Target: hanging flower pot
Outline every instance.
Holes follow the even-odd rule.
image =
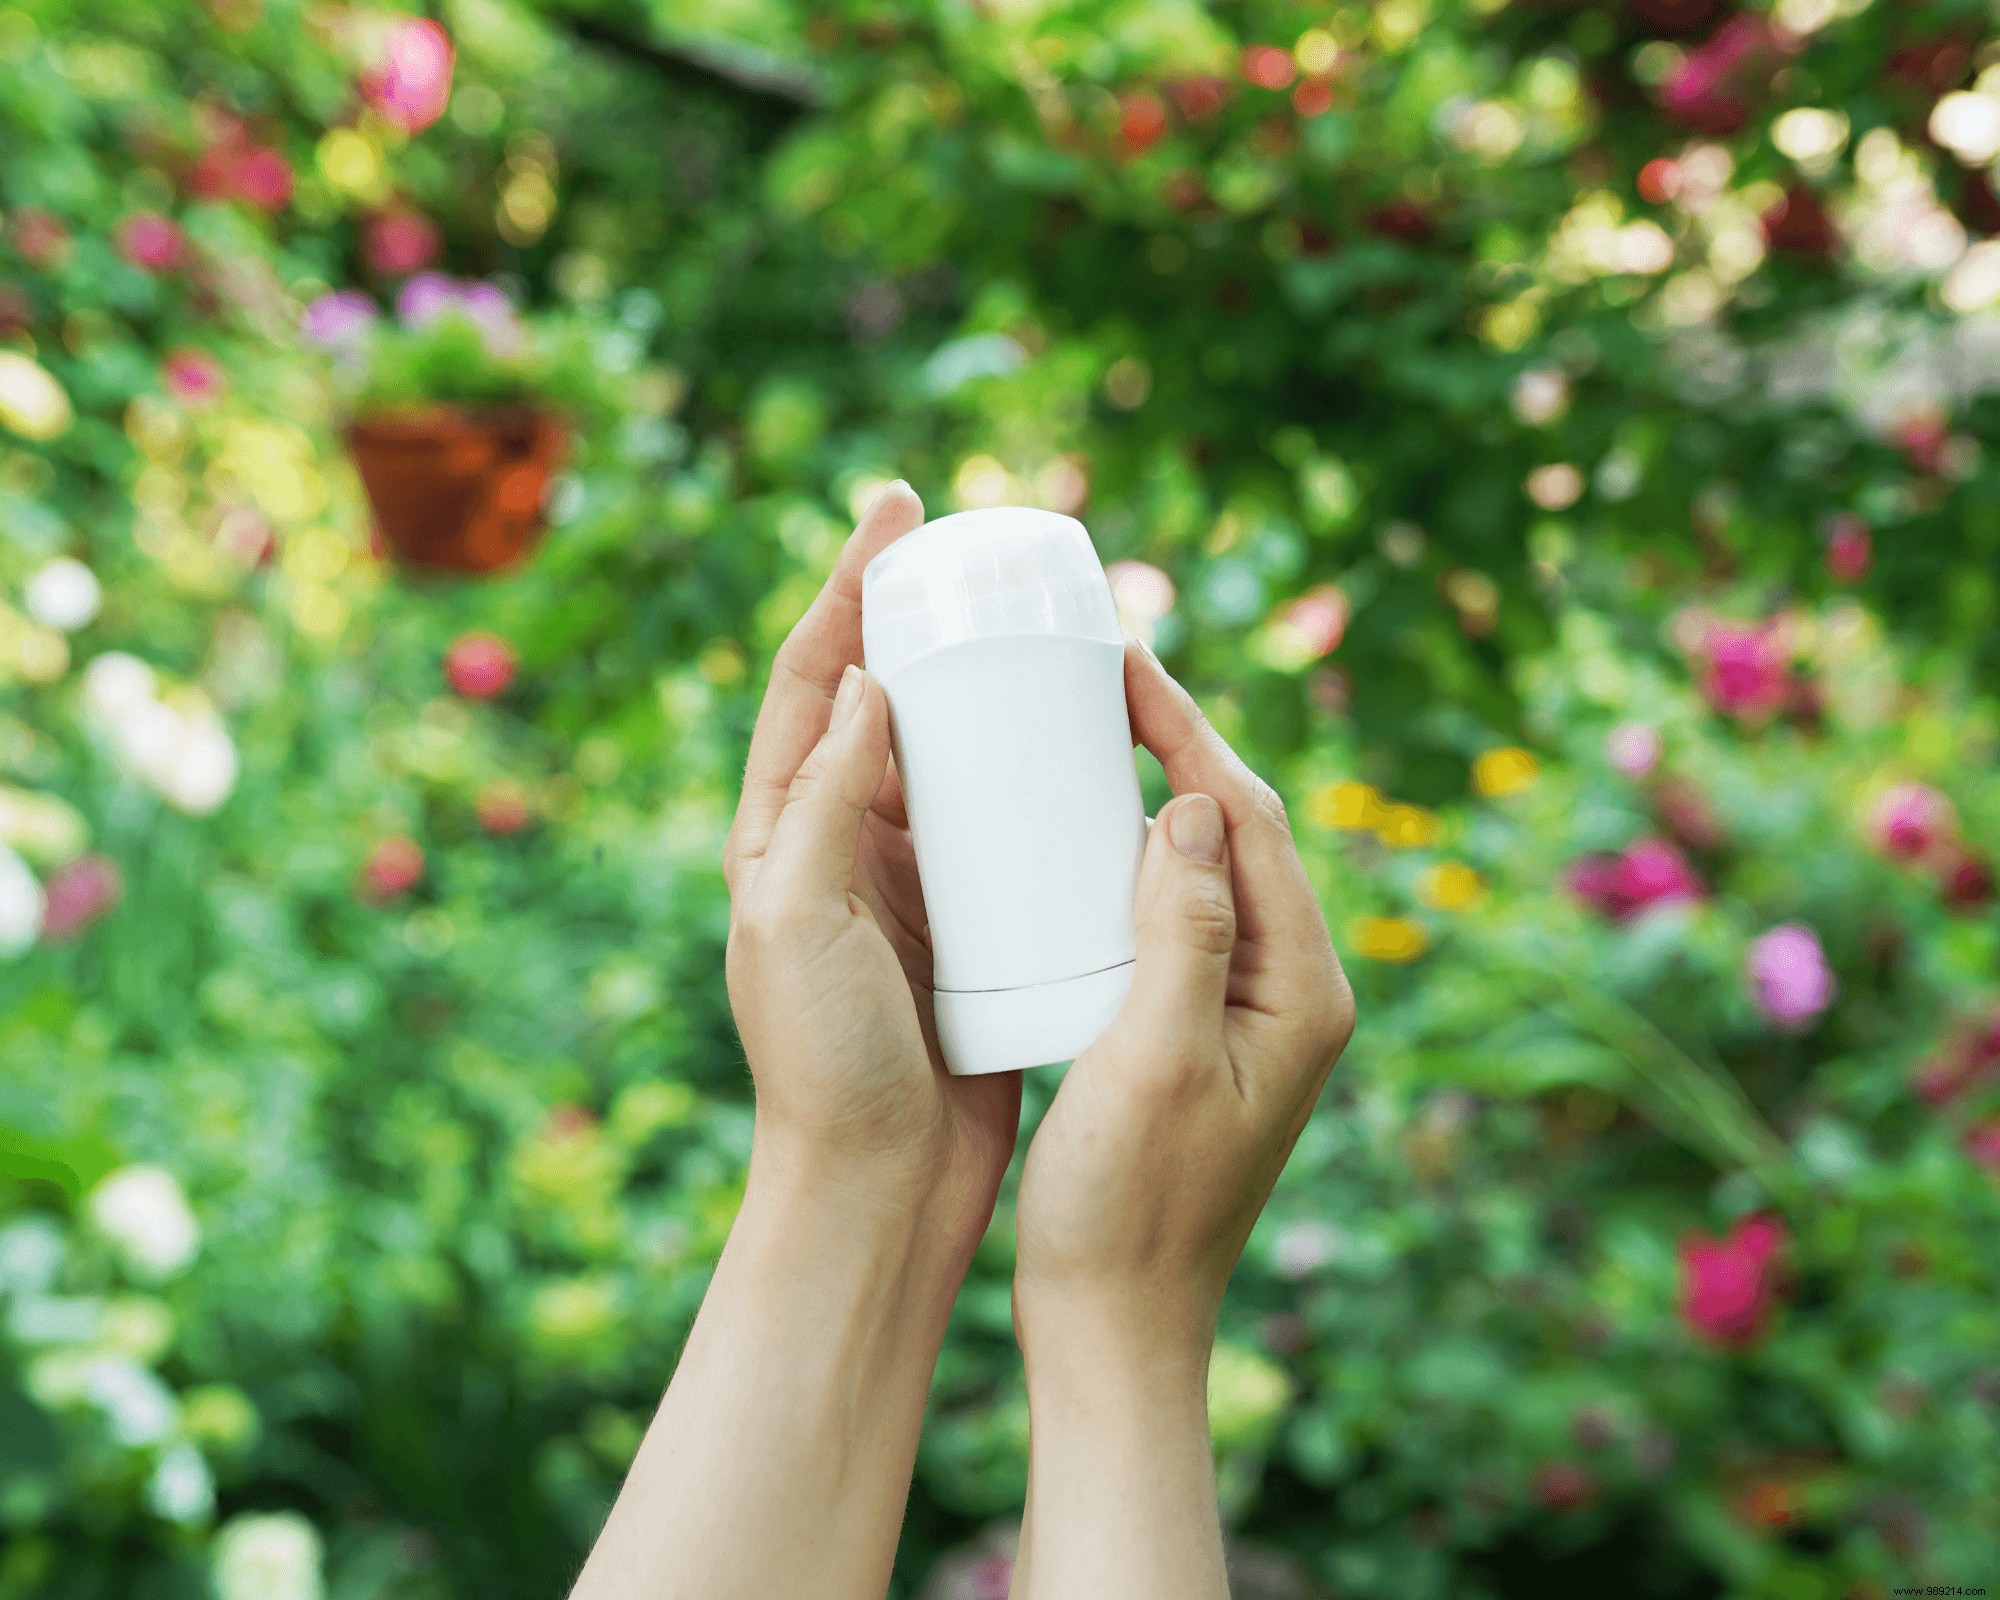
[[[567,452],[568,432],[555,417],[528,405],[481,410],[438,404],[417,410],[386,411],[357,418],[348,431],[348,442],[383,539],[402,563],[418,568],[478,574],[498,573],[516,565],[534,549],[545,527],[544,506],[551,478]]]
[[[326,294],[307,308],[301,332],[331,355],[335,380],[353,396],[348,442],[383,544],[409,568],[472,574],[500,573],[524,560],[540,541],[550,481],[568,454],[571,417],[596,415],[603,383],[587,346],[562,322],[523,318],[501,289],[428,271],[409,279],[398,292],[393,321],[384,318],[368,295],[350,289]]]

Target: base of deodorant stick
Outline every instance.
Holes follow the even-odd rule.
[[[984,1075],[1070,1061],[1103,1030],[1119,1009],[1133,979],[1133,963],[1127,962],[1107,970],[1049,984],[992,991],[936,991],[934,1007],[941,1048],[954,1075]]]

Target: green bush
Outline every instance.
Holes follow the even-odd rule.
[[[1668,1594],[1869,1595],[2000,1571],[1996,1068],[1996,465],[1995,59],[1982,8],[1940,0],[1592,3],[753,5],[607,4],[449,4],[450,85],[379,74],[387,13],[274,0],[15,0],[0,24],[0,1595],[545,1596],[575,1570],[662,1386],[740,1197],[750,1101],[719,978],[727,908],[716,861],[764,671],[875,483],[907,475],[932,507],[1031,501],[1085,517],[1125,611],[1286,798],[1362,1001],[1361,1031],[1245,1256],[1212,1372],[1212,1421],[1231,1522],[1329,1595],[1519,1594],[1562,1580]],[[376,398],[490,400],[526,384],[581,423],[533,563],[482,584],[418,578],[387,563],[339,439],[356,386],[299,328],[332,290],[387,304],[427,267],[493,284],[550,333],[554,374],[492,373],[449,318],[378,367]],[[941,1361],[897,1584],[915,1596],[940,1554],[1018,1508],[1026,1448],[1003,1200]]]

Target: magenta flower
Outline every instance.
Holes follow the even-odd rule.
[[[1704,895],[1704,885],[1679,850],[1664,839],[1648,838],[1617,854],[1593,854],[1573,863],[1566,878],[1571,892],[1613,921],[1625,921],[1655,907],[1698,900]]]
[[[1691,1333],[1708,1343],[1736,1348],[1753,1342],[1764,1328],[1775,1293],[1776,1261],[1788,1237],[1781,1221],[1765,1214],[1746,1218],[1720,1240],[1694,1233],[1680,1243],[1680,1317]]]
[[[1996,1178],[2000,1180],[2000,1117],[1990,1117],[1975,1125],[1964,1137],[1964,1148],[1971,1158]]]
[[[364,98],[389,120],[413,134],[431,125],[443,114],[449,99],[455,55],[451,40],[439,24],[427,18],[401,21],[388,32],[378,64],[362,77],[361,87]]]
[[[330,350],[352,352],[365,342],[379,319],[379,312],[367,295],[355,290],[339,290],[320,295],[306,309],[301,320],[301,331],[308,340]]]
[[[1716,620],[1704,630],[1699,649],[1704,660],[1703,693],[1717,711],[1751,721],[1771,715],[1785,705],[1790,689],[1789,659],[1779,630],[1768,623],[1741,625]]]
[[[1772,928],[1751,943],[1746,962],[1746,971],[1755,1003],[1768,1020],[1789,1032],[1803,1029],[1829,1007],[1839,990],[1817,935],[1806,925],[1794,923]]]
[[[1910,782],[1894,784],[1883,792],[1869,812],[1868,833],[1873,846],[1893,860],[1912,861],[1924,858],[1956,835],[1956,817],[1950,800],[1937,789],[1927,784]]]
[[[1638,780],[1650,775],[1658,765],[1662,752],[1662,739],[1657,728],[1643,722],[1624,722],[1612,728],[1606,738],[1606,754],[1614,768],[1628,778]]]
[[[158,274],[169,272],[181,264],[186,250],[185,236],[173,220],[156,212],[139,212],[125,218],[116,231],[116,247],[126,260],[147,271]]]
[[[115,863],[105,856],[93,854],[81,857],[53,873],[45,885],[46,901],[41,938],[52,943],[66,943],[116,906],[123,894],[122,877]]]

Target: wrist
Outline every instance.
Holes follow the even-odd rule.
[[[1117,1293],[1095,1286],[1026,1285],[1017,1278],[1014,1296],[1014,1319],[1030,1392],[1097,1391],[1106,1401],[1137,1394],[1152,1400],[1193,1397],[1205,1408],[1207,1364],[1214,1337],[1214,1311],[1157,1293]]]

